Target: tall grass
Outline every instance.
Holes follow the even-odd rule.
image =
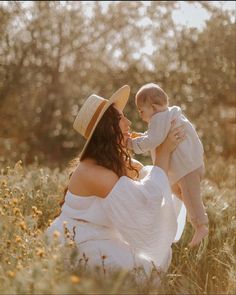
[[[235,161],[221,158],[208,160],[206,177],[202,183],[202,192],[209,216],[210,222],[210,236],[196,249],[191,250],[187,247],[192,235],[192,228],[188,223],[180,241],[173,245],[173,256],[172,263],[167,273],[161,277],[161,285],[157,288],[152,279],[144,284],[137,284],[132,273],[128,273],[124,271],[118,271],[108,275],[102,267],[91,270],[87,268],[87,258],[78,261],[76,257],[78,249],[69,238],[66,246],[62,248],[58,243],[58,237],[56,232],[53,243],[49,245],[43,234],[59,208],[58,204],[68,177],[67,170],[61,172],[57,169],[51,169],[34,165],[23,167],[20,161],[13,167],[6,167],[1,170],[0,181],[0,294],[65,294],[79,293],[120,294],[124,293],[141,294],[236,294],[235,259],[235,230],[236,226],[235,207]],[[155,272],[152,276],[155,280]]]

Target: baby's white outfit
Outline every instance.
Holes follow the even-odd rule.
[[[160,112],[153,115],[149,123],[148,130],[140,137],[130,139],[134,152],[138,154],[148,152],[146,151],[151,151],[152,160],[155,164],[155,148],[161,144],[165,139],[171,127],[171,122],[176,119],[176,126],[184,125],[185,139],[179,143],[177,147],[173,152],[170,159],[170,163],[168,173],[168,177],[171,185],[178,184],[181,190],[181,197],[187,209],[189,219],[194,227],[199,225],[208,223],[208,219],[204,205],[202,201],[200,190],[200,182],[203,174],[204,166],[204,151],[203,146],[194,127],[188,119],[183,114],[180,107],[176,106],[168,107],[167,111]]]
[[[171,127],[171,122],[176,118],[176,126],[183,124],[185,128],[186,139],[179,143],[177,147],[172,154],[171,157],[168,175],[171,185],[177,182],[181,178],[187,174],[200,167],[204,164],[203,154],[204,154],[203,146],[194,127],[191,123],[183,114],[180,107],[177,106],[169,107],[166,111],[160,112],[153,115],[149,123],[148,130],[140,137],[132,139],[132,147],[135,153],[138,154],[144,153],[151,150],[152,161],[155,162],[155,148],[161,144],[165,139]]]

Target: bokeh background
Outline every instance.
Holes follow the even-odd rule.
[[[230,158],[235,156],[236,144],[236,124],[235,111],[236,107],[235,70],[236,37],[235,30],[235,9],[226,7],[226,1],[104,1],[1,1],[0,8],[0,165],[14,163],[21,159],[26,165],[36,161],[42,165],[62,167],[79,153],[84,141],[72,128],[73,121],[84,100],[92,93],[109,98],[115,90],[125,84],[131,85],[131,96],[125,111],[132,124],[133,129],[139,131],[145,130],[146,126],[140,119],[134,105],[134,96],[139,87],[148,82],[155,82],[165,89],[169,96],[171,105],[178,104],[194,124],[203,142],[207,158],[214,157]],[[200,11],[205,18],[201,19]],[[147,156],[144,161],[150,161]]]
[[[0,1],[0,238],[0,294],[194,294],[236,294],[236,235],[235,197],[236,193],[236,121],[235,56],[236,50],[235,1]],[[206,174],[202,182],[202,195],[209,218],[209,236],[197,249],[189,249],[188,244],[194,232],[188,222],[180,241],[172,246],[173,253],[171,266],[161,280],[158,290],[152,283],[157,277],[157,272],[146,284],[136,284],[132,274],[121,270],[111,276],[105,275],[104,260],[101,260],[101,265],[90,272],[87,268],[88,258],[77,259],[80,249],[66,233],[66,248],[60,248],[56,232],[51,247],[43,234],[60,209],[59,203],[62,199],[69,175],[68,162],[78,155],[85,140],[72,129],[73,121],[84,100],[92,93],[109,98],[115,90],[126,84],[131,85],[131,96],[125,111],[132,124],[133,129],[139,131],[145,130],[147,126],[140,120],[134,104],[134,96],[139,87],[148,82],[155,82],[165,89],[170,98],[170,103],[181,106],[186,115],[194,124],[204,144],[206,156]],[[139,157],[144,163],[150,163],[150,155]]]

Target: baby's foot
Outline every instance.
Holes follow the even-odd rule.
[[[191,242],[190,241],[189,245],[191,248],[199,244],[202,240],[202,239],[208,235],[208,228],[207,226],[203,224],[203,225],[198,226],[195,230],[195,232]]]

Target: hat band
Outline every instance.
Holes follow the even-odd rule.
[[[92,129],[96,122],[98,117],[107,101],[105,99],[99,106],[94,114],[91,119],[86,129],[85,134],[85,138],[88,138],[92,130]]]

